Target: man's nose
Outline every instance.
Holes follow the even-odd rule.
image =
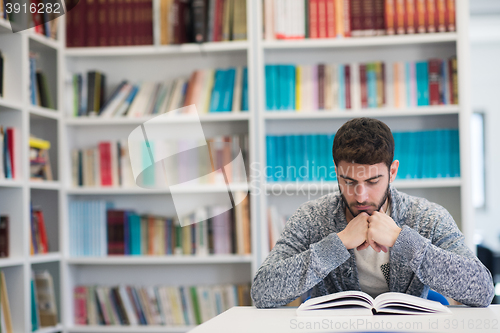
[[[360,203],[367,202],[368,200],[368,193],[366,187],[363,185],[365,184],[357,184],[355,188],[355,195],[356,201]]]

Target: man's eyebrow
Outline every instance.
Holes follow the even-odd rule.
[[[356,180],[350,177],[344,175],[340,175],[338,176],[344,179],[349,180],[356,182],[358,182],[358,180]],[[370,181],[381,177],[384,175],[378,175],[374,176],[368,179],[364,180],[365,181]]]

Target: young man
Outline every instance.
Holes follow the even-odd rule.
[[[256,274],[250,295],[258,308],[277,307],[288,303],[312,288],[312,298],[345,290],[361,290],[375,296],[388,291],[410,294],[426,298],[429,288],[467,305],[485,307],[489,305],[494,295],[494,287],[490,273],[464,243],[464,238],[448,211],[435,203],[397,191],[390,183],[396,178],[399,162],[394,160],[394,140],[390,129],[383,122],[368,118],[357,118],[347,122],[336,133],[333,144],[333,157],[340,190],[305,203],[290,217],[280,238]]]

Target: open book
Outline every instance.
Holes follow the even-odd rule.
[[[452,314],[449,309],[438,302],[425,299],[411,295],[394,292],[390,292],[381,294],[374,299],[366,293],[359,291],[345,291],[309,299],[299,306],[297,310],[297,315],[302,316],[318,316],[347,315],[368,315],[381,313],[388,314]]]

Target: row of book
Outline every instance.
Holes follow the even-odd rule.
[[[250,291],[250,283],[236,284],[183,286],[149,286],[145,287],[121,285],[117,286],[99,286],[91,285],[87,286],[79,285],[74,287],[74,321],[76,325],[158,325],[173,326],[198,325],[235,306],[251,306]]]
[[[49,38],[57,39],[57,33],[59,21],[58,17],[64,13],[63,8],[56,3],[48,0],[31,0],[30,3],[30,11],[32,15],[32,21],[31,23],[34,28],[35,33],[41,34]],[[32,10],[31,8],[37,8],[40,10]],[[45,8],[45,11],[40,9]],[[12,3],[14,2],[8,1]]]
[[[292,65],[266,65],[265,71],[266,81],[266,110],[295,110],[299,112],[308,112],[320,110],[358,110],[364,108],[403,108],[421,106],[458,104],[458,84],[457,61],[455,57],[448,59],[431,59],[427,61],[386,63],[381,62],[344,64]]]
[[[142,182],[149,187],[164,188],[168,186],[190,181],[191,185],[195,180],[200,184],[212,184],[225,183],[222,167],[229,183],[235,183],[246,182],[248,169],[248,160],[249,149],[248,134],[237,134],[229,136],[218,136],[199,143],[201,148],[192,151],[193,144],[192,140],[162,141],[149,141],[149,147],[143,144],[136,150],[142,152],[140,157],[135,157],[143,160],[137,163],[143,165],[145,170],[142,174]],[[135,187],[136,183],[133,175],[127,140],[121,140],[116,142],[107,141],[98,143],[97,147],[72,150],[72,176],[73,186],[96,187],[104,186]],[[156,165],[152,168],[146,168],[150,165],[148,150],[150,149],[161,157],[168,150],[175,150],[182,152],[165,159],[164,165],[166,169],[168,182],[159,174],[161,165]],[[241,151],[243,163],[237,158]],[[186,169],[186,164],[193,167]]]
[[[0,332],[13,333],[12,320],[8,292],[6,280],[4,271],[0,269]]]
[[[67,47],[84,47],[138,45],[153,45],[153,0],[70,0],[68,5],[71,9],[66,15],[66,42]]]
[[[31,317],[32,331],[36,331],[42,327],[51,327],[55,326],[59,323],[58,316],[53,278],[51,274],[48,270],[32,271],[31,276]]]
[[[106,101],[106,75],[98,71],[91,71],[84,75],[77,73],[72,76],[67,98],[68,102],[68,109],[72,117],[94,115],[105,117],[136,117],[156,115],[176,110],[181,113],[179,109],[189,105],[195,104],[199,114],[214,112],[235,112],[248,111],[248,76],[246,67],[235,67],[237,68],[196,70],[188,78],[184,77],[175,79],[171,82],[143,82],[139,84],[134,84],[124,79],[114,90]]]
[[[15,179],[18,177],[17,172],[19,168],[16,164],[16,156],[18,152],[18,145],[16,132],[16,128],[12,127],[5,127],[0,124],[0,179]]]
[[[43,71],[37,68],[37,59],[39,58],[39,54],[30,51],[29,59],[30,71],[30,96],[31,104],[36,106],[40,106],[52,109],[55,109],[55,105],[54,105],[48,81],[47,74]]]
[[[9,241],[9,228],[10,220],[9,215],[0,215],[0,258],[4,258],[9,257],[9,250],[10,246]]]
[[[160,0],[160,43],[164,45],[169,44],[176,44],[194,42],[212,42],[238,40],[246,40],[247,36],[247,23],[246,0],[196,0],[190,1],[168,0]]]
[[[332,154],[332,149],[334,134],[295,134],[291,135],[266,135],[267,177],[268,182],[285,181],[333,181],[337,180]],[[394,132],[395,149],[394,158],[400,161],[397,179],[403,179],[437,178],[446,177],[460,177],[459,133],[457,129],[438,129],[434,130],[407,132]]]
[[[265,39],[269,40],[276,39],[333,38],[423,33],[452,32],[456,30],[455,5],[455,0],[304,0],[293,1],[279,0],[264,0],[264,9]]]
[[[30,226],[31,231],[30,236],[30,254],[43,254],[49,252],[49,245],[46,228],[45,220],[43,212],[40,207],[33,207],[32,205],[31,209]]]
[[[174,255],[201,255],[238,254],[243,255],[251,253],[251,246],[249,204],[247,194],[235,208],[228,210],[225,206],[199,207],[192,213],[181,217],[182,221],[175,217],[168,217],[145,214],[138,214],[132,210],[119,210],[111,209],[112,205],[104,201],[71,201],[69,205],[69,212],[70,252],[71,256],[92,256],[96,257],[110,255],[151,255],[155,256]],[[236,192],[240,199],[246,193]]]

